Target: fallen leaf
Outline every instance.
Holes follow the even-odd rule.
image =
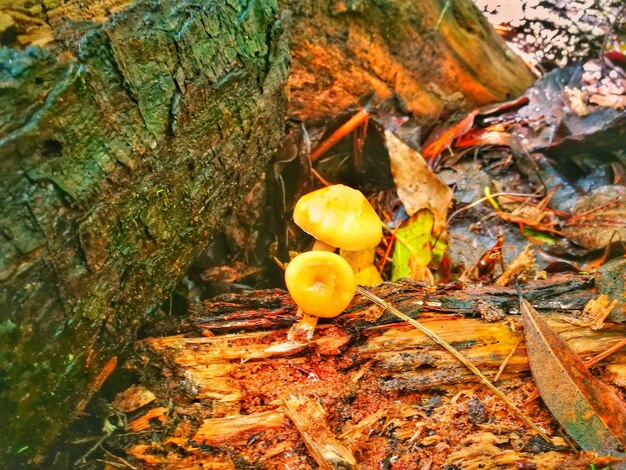
[[[606,96],[598,94],[593,94],[589,99],[590,103],[597,104],[603,107],[608,107],[616,109],[624,109],[626,106],[626,95],[610,95]]]
[[[420,154],[405,144],[389,131],[385,131],[386,144],[389,152],[390,164],[398,195],[410,217],[423,209],[429,209],[434,214],[434,231],[438,234],[445,230],[447,211],[452,199],[452,192],[448,186],[441,182],[439,178],[432,172]]]
[[[117,394],[112,403],[113,408],[117,411],[123,413],[130,413],[150,403],[156,399],[156,397],[151,391],[140,385],[133,385],[124,391]]]
[[[530,244],[528,244],[522,252],[510,263],[505,270],[495,282],[495,285],[502,286],[509,285],[515,276],[533,269],[535,265],[535,256]]]
[[[424,158],[428,160],[433,160],[444,150],[452,145],[454,139],[467,133],[472,127],[474,123],[474,120],[479,111],[477,110],[473,110],[464,118],[451,126],[430,135],[424,144],[422,151]]]
[[[479,130],[476,132],[469,133],[457,140],[455,147],[490,146],[488,145],[499,146],[517,147],[519,145],[514,137],[508,132]]]
[[[570,108],[579,116],[585,116],[589,114],[589,110],[585,102],[585,95],[581,89],[576,87],[572,87],[564,86],[564,94],[567,99],[569,103]]]
[[[531,372],[544,402],[558,421],[581,448],[603,455],[626,457],[623,450],[626,445],[626,406],[617,394],[605,384],[593,377],[582,361],[569,347],[557,333],[552,330],[538,312],[520,294],[520,306]]]
[[[601,293],[598,298],[589,300],[585,306],[582,313],[578,318],[570,317],[564,318],[565,321],[581,326],[590,327],[595,330],[601,329],[604,325],[604,321],[611,311],[618,303],[617,299],[610,301],[607,295]]]
[[[434,221],[432,213],[428,210],[422,210],[403,227],[398,230],[395,235],[396,239],[392,263],[392,281],[403,278],[409,278],[430,283],[433,282],[432,275],[427,267],[432,258],[432,249],[431,236]],[[428,271],[429,276],[424,271]]]
[[[626,241],[626,187],[617,185],[606,185],[598,188],[580,199],[572,210],[572,215],[567,221],[561,233],[568,239],[588,249],[596,249],[605,247],[610,242]]]

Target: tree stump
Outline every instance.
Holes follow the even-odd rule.
[[[95,18],[72,2],[46,13],[57,39],[45,47],[3,48],[0,99],[2,180],[0,218],[3,240],[0,247],[2,375],[0,419],[9,429],[0,434],[0,451],[33,457],[44,450],[79,412],[113,369],[117,359],[142,325],[173,287],[245,193],[258,178],[281,137],[286,103],[284,88],[289,60],[282,20],[274,2],[261,0],[252,2],[139,2],[133,5],[110,4],[122,12]]]

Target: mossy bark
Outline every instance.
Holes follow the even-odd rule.
[[[126,5],[108,19],[61,21],[55,31],[57,40],[46,47],[0,48],[0,238],[0,423],[0,456],[35,461],[96,392],[142,323],[147,320],[190,263],[263,170],[281,136],[286,103],[284,90],[289,60],[283,25],[276,2],[269,0],[198,2],[163,0]]]

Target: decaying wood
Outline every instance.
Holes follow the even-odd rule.
[[[378,468],[391,460],[401,468],[439,468],[446,464],[479,469],[486,461],[509,465],[536,465],[542,468],[584,468],[596,460],[592,454],[576,453],[557,437],[551,447],[535,436],[461,364],[417,330],[387,318],[381,308],[356,297],[348,313],[318,327],[312,342],[295,347],[286,343],[286,329],[282,322],[295,311],[284,293],[269,291],[239,297],[231,296],[204,306],[204,322],[186,327],[184,334],[142,340],[133,366],[144,374],[144,385],[149,383],[160,400],[135,413],[142,416],[166,402],[171,404],[167,425],[155,421],[145,436],[111,438],[109,443],[140,464],[150,461],[172,464],[183,460],[189,465],[213,464],[253,466],[279,468]],[[384,285],[373,290],[382,297],[396,295],[405,310],[462,352],[491,379],[502,370],[498,384],[527,415],[551,436],[558,436],[558,426],[539,400],[524,401],[536,391],[528,372],[528,364],[519,314],[508,298],[516,295],[511,288],[479,288],[424,294],[424,287],[408,283]],[[524,294],[542,304],[548,322],[584,360],[620,341],[626,334],[626,326],[607,322],[600,331],[566,322],[581,312],[585,297],[596,295],[586,276],[568,276],[527,286]],[[270,331],[264,326],[248,332],[222,333],[226,323],[206,317],[214,310],[232,309],[231,318],[239,314],[238,325],[258,325],[257,308],[267,313],[273,309],[282,312]],[[622,349],[593,369],[613,389],[623,386],[626,354]],[[490,322],[474,317],[486,302],[503,310],[499,319]],[[145,447],[156,431],[162,444]],[[582,295],[567,295],[574,285]],[[454,305],[446,314],[441,311],[441,305]],[[249,310],[237,310],[247,303]],[[465,313],[457,306],[466,305]]]
[[[294,15],[291,51],[293,60],[290,78],[290,114],[301,119],[317,118],[336,114],[373,91],[383,98],[397,92],[415,115],[425,120],[435,119],[444,111],[499,101],[521,94],[533,81],[532,75],[519,57],[511,52],[471,1],[403,0],[376,2],[341,0],[285,0]]]
[[[321,469],[328,470],[335,468],[351,468],[357,463],[351,451],[338,440],[329,428],[327,421],[327,413],[321,405],[314,397],[307,395],[292,395],[282,398],[284,412],[300,433],[310,454]]]

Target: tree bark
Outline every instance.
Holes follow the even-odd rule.
[[[397,91],[418,116],[431,120],[446,110],[497,100],[520,93],[532,78],[521,62],[506,49],[469,0],[456,0],[448,3],[393,0],[378,2],[284,1],[281,8],[274,0],[235,0],[224,2],[162,0],[46,1],[9,0],[0,6],[0,167],[0,345],[0,420],[6,428],[0,435],[0,454],[37,463],[61,431],[75,418],[113,370],[124,351],[208,241],[221,229],[225,217],[236,212],[244,194],[260,177],[281,136],[286,107],[285,85],[290,62],[284,28],[290,18],[294,69],[291,81],[291,114],[302,119],[332,114],[374,90],[381,98]]]
[[[0,418],[5,430],[0,435],[0,455],[19,453],[18,458],[37,458],[72,420],[106,378],[137,331],[172,288],[248,189],[258,178],[281,137],[286,102],[284,90],[289,58],[281,17],[273,0],[221,2],[165,1],[118,5],[123,11],[108,18],[80,18],[65,4],[66,20],[55,22],[55,11],[48,12],[58,40],[45,48],[2,48],[0,161],[2,168],[0,219],[2,241],[0,247],[0,342],[3,346],[0,361]]]
[[[402,97],[411,111],[424,122],[432,122],[443,113],[458,109],[469,108],[518,96],[530,86],[534,77],[520,58],[510,50],[471,1],[457,0],[442,2],[438,0],[384,0],[378,1],[348,0],[284,0],[294,12],[291,47],[293,63],[289,81],[290,89],[289,114],[301,119],[316,119],[335,114],[356,103],[365,95],[375,92],[381,100],[396,92]]]

